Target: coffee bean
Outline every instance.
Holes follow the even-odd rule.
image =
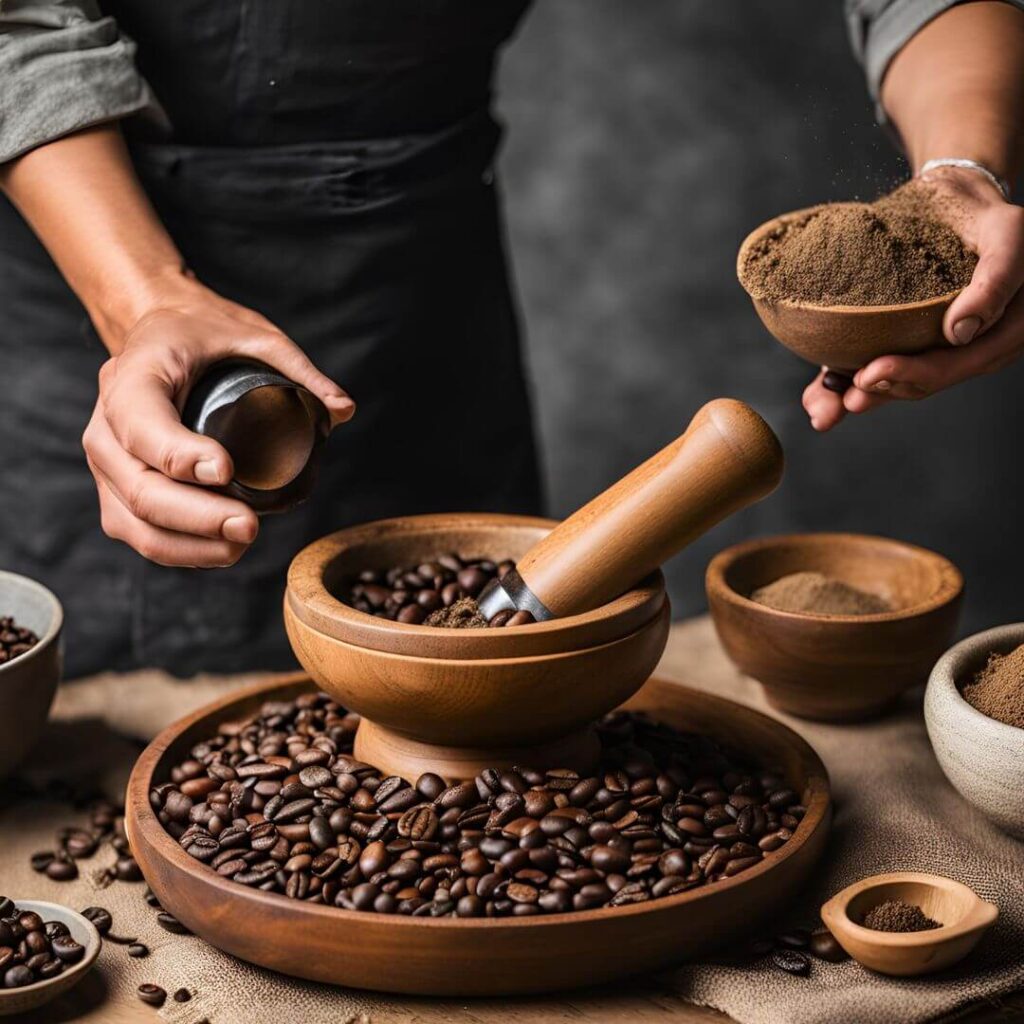
[[[800,928],[795,928],[790,931],[777,935],[777,944],[791,949],[800,950],[806,949],[809,945],[811,937],[811,933],[806,929]]]
[[[181,1003],[187,1002],[191,1000],[192,996],[191,992],[186,988],[180,988],[174,992],[172,997],[176,1002]]]
[[[156,921],[165,930],[174,934],[185,935],[191,934],[188,928],[172,915],[166,911],[162,911],[157,914]]]
[[[331,772],[327,768],[317,765],[314,765],[303,768],[299,773],[299,777],[301,784],[311,790],[330,785],[334,778]]]
[[[70,934],[68,927],[63,922],[54,920],[45,922],[44,928],[46,937],[52,940],[58,936]],[[0,936],[0,945],[3,945],[2,938]]]
[[[797,976],[808,976],[810,969],[810,962],[803,953],[789,949],[778,949],[773,952],[771,958],[773,963],[779,968],[787,973]]]
[[[68,881],[73,880],[78,877],[78,868],[72,860],[63,861],[55,859],[48,864],[45,869],[45,873],[50,880],[59,881]]]
[[[69,935],[66,936],[58,936],[52,940],[51,946],[53,954],[66,964],[75,963],[81,959],[86,949]]]
[[[167,992],[159,986],[151,983],[144,983],[139,985],[137,990],[138,998],[143,1002],[154,1007],[159,1007],[163,1005],[166,999]]]
[[[127,951],[128,955],[133,958],[144,958],[148,956],[150,952],[148,946],[139,942],[129,944]]]
[[[108,910],[102,907],[96,906],[91,906],[86,908],[80,913],[94,925],[101,936],[105,936],[110,930],[112,926],[112,916]]]
[[[33,983],[35,979],[32,971],[24,965],[19,964],[8,969],[4,975],[4,986],[7,988],[19,988]]]
[[[128,856],[118,858],[115,864],[115,872],[118,880],[123,881],[135,882],[143,879],[142,872],[134,858]]]
[[[836,963],[850,959],[850,955],[845,951],[828,929],[820,929],[811,934],[809,942],[809,952],[816,957],[823,960]]]

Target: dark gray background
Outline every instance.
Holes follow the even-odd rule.
[[[747,400],[767,418],[781,438],[789,462],[781,489],[763,503],[716,528],[667,566],[676,616],[703,609],[703,571],[711,554],[737,540],[788,530],[847,530],[876,532],[925,544],[953,558],[968,578],[965,630],[1024,618],[1017,542],[1021,367],[968,383],[945,395],[847,420],[831,435],[814,435],[799,402],[813,371],[767,336],[735,278],[735,251],[748,230],[777,213],[830,199],[871,198],[906,173],[905,165],[875,119],[859,68],[848,49],[840,2],[723,1],[685,4],[672,0],[549,0],[537,4],[504,57],[498,106],[510,127],[503,161],[506,205],[532,368],[552,512],[566,514],[680,433],[701,403],[722,394]]]

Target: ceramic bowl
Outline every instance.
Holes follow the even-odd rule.
[[[0,571],[0,616],[12,615],[18,625],[32,630],[40,641],[29,651],[0,666],[0,779],[11,772],[29,751],[42,731],[61,676],[62,662],[61,635],[63,620],[63,608],[53,593],[35,580],[10,572]]]
[[[707,594],[715,626],[724,648],[741,671],[762,683],[767,700],[780,710],[809,719],[843,722],[868,718],[885,710],[909,687],[924,682],[934,662],[951,640],[957,623],[963,588],[962,575],[949,560],[929,550],[889,538],[845,533],[814,533],[771,537],[736,545],[718,554],[709,565],[706,577]],[[749,594],[784,575],[814,570],[885,598],[893,610],[869,615],[823,615],[778,611],[750,600]]]
[[[336,595],[360,570],[418,563],[455,550],[459,555],[518,559],[556,524],[552,520],[486,514],[446,514],[385,520],[331,534],[300,552],[290,566],[284,608],[285,625],[295,654],[303,667],[323,689],[365,718],[356,740],[357,757],[407,777],[428,763],[447,777],[471,776],[484,765],[545,762],[584,767],[596,757],[596,741],[587,731],[591,722],[631,696],[651,674],[663,651],[669,629],[669,608],[660,572],[634,589],[594,611],[515,628],[454,629],[405,624],[373,617],[343,603]]]
[[[899,872],[872,876],[845,888],[821,908],[822,920],[845,950],[862,965],[883,974],[898,976],[912,976],[934,972],[951,966],[969,954],[998,916],[998,908],[977,896],[968,886],[944,876],[918,872]],[[863,918],[874,907],[891,900],[899,900],[920,907],[924,914],[939,923],[942,927],[914,932],[886,932],[864,927]]]
[[[992,653],[1006,654],[1024,642],[1024,622],[989,629],[962,640],[941,657],[932,670],[925,695],[924,714],[929,737],[939,764],[948,779],[961,795],[1010,835],[1024,840],[1024,730],[991,718],[971,706],[963,697],[960,689],[985,664]]]
[[[66,925],[72,937],[85,948],[85,953],[79,962],[67,968],[57,977],[20,988],[12,989],[0,987],[0,1016],[10,1016],[24,1014],[51,1001],[77,984],[93,966],[99,954],[102,943],[101,937],[93,924],[80,914],[60,905],[49,902],[12,898],[19,910],[35,912],[46,922],[57,920]]]
[[[772,336],[788,349],[812,364],[851,374],[877,357],[892,354],[910,354],[946,344],[942,331],[942,322],[946,310],[960,292],[955,292],[912,303],[876,306],[824,306],[789,300],[770,302],[752,295],[751,300],[758,315]],[[744,288],[744,266],[750,250],[787,223],[805,217],[815,207],[790,212],[772,219],[755,229],[742,243],[737,259],[737,273]]]

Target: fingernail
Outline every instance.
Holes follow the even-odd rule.
[[[970,316],[958,321],[953,326],[952,331],[954,338],[954,344],[963,345],[970,343],[976,335],[982,324],[981,318],[977,316]]]
[[[199,460],[194,467],[194,473],[196,480],[202,483],[216,484],[220,482],[220,471],[217,462],[213,460]]]
[[[871,390],[885,392],[891,390],[892,385],[890,381],[883,379],[871,385]]]
[[[229,518],[222,524],[222,534],[225,539],[238,543],[250,543],[255,537],[256,532],[254,523],[247,517],[238,516]]]

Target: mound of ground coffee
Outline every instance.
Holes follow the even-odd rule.
[[[940,220],[941,206],[932,188],[917,180],[872,203],[831,203],[817,206],[798,218],[782,224],[750,248],[740,269],[741,282],[751,296],[767,302],[794,300],[816,305],[888,305],[921,301],[959,289],[969,282],[977,260],[954,231]]]
[[[880,931],[891,932],[911,932],[935,929],[941,927],[941,923],[926,916],[920,907],[897,899],[884,902],[870,909],[861,922],[865,927]]]
[[[452,628],[479,628],[488,626],[488,621],[481,613],[477,603],[472,597],[462,597],[449,606],[432,612],[425,621],[424,625]]]
[[[767,585],[752,592],[749,598],[758,603],[781,611],[828,615],[862,615],[882,613],[891,610],[890,605],[877,595],[861,590],[842,581],[817,572],[800,572],[784,576]]]
[[[39,638],[32,630],[19,626],[11,616],[0,616],[0,664],[6,663],[16,657],[27,652],[38,643]]]
[[[1024,644],[1006,655],[992,654],[984,668],[975,675],[972,681],[963,687],[963,695],[966,701],[987,716],[1009,725],[1024,729]]]

